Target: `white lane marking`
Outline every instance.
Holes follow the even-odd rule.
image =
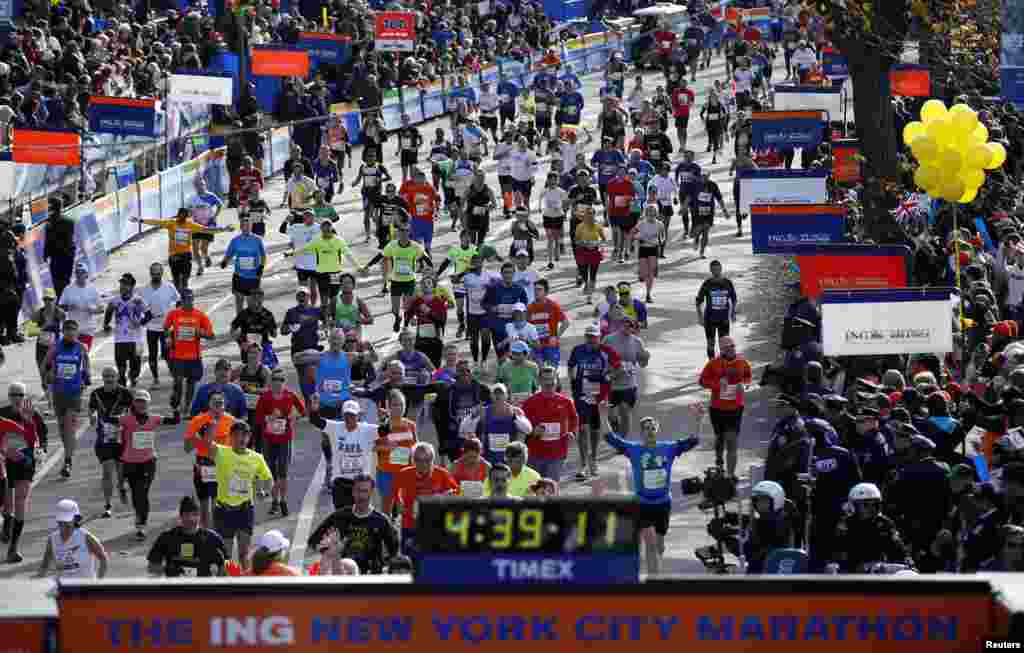
[[[295,529],[289,554],[289,565],[301,568],[306,556],[307,542],[312,529],[312,524],[319,502],[319,497],[326,471],[326,461],[318,449],[317,454],[319,458],[318,466],[310,481],[303,499]]]

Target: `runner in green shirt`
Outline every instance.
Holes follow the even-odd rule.
[[[424,260],[429,266],[433,267],[433,263],[421,244],[410,239],[410,231],[408,225],[401,225],[396,230],[396,238],[387,244],[381,254],[370,263],[373,264],[379,258],[383,259],[385,276],[389,282],[392,302],[392,312],[394,316],[394,332],[399,332],[401,327],[401,316],[404,312],[406,303],[414,296],[416,288],[416,274],[420,260]]]
[[[317,281],[325,323],[330,323],[336,311],[336,297],[341,288],[342,266],[342,258],[347,259],[358,272],[365,270],[354,257],[348,243],[342,238],[336,235],[333,224],[330,220],[322,220],[321,225],[321,237],[310,242],[297,253],[304,254],[314,254],[316,258]]]
[[[447,258],[441,264],[438,270],[439,279],[450,264],[454,265],[452,276],[452,287],[457,307],[458,322],[459,324],[456,338],[463,337],[465,330],[465,308],[466,290],[462,282],[462,274],[468,269],[471,258],[479,253],[476,246],[471,244],[471,232],[465,229],[460,232],[460,245],[450,247],[447,253]]]
[[[509,392],[509,399],[514,405],[519,406],[530,396],[539,390],[539,368],[537,364],[527,358],[530,348],[525,342],[516,340],[510,345],[510,356],[498,365],[497,372],[497,382],[506,384]]]

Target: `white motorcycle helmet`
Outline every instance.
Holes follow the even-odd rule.
[[[848,495],[848,500],[852,503],[871,501],[878,502],[882,502],[882,496],[880,491],[875,484],[866,482],[855,485],[850,491]]]
[[[771,499],[772,509],[775,512],[782,510],[785,500],[785,492],[781,485],[773,481],[761,481],[754,486],[751,493],[751,499],[752,501],[758,497],[767,497]]]

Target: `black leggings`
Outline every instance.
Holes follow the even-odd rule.
[[[475,363],[481,360],[486,361],[489,356],[491,348],[491,340],[490,331],[483,327],[482,323],[487,317],[483,315],[468,315],[466,333],[468,339],[470,344],[471,355]]]
[[[136,514],[137,526],[146,526],[150,510],[150,504],[149,493],[155,474],[156,460],[151,460],[143,463],[123,463],[123,474],[130,487],[132,504]]]
[[[147,330],[148,362],[149,368],[154,379],[157,379],[159,375],[159,362],[162,358],[165,362],[168,360],[168,347],[166,333],[161,331],[160,332]]]
[[[115,343],[115,361],[118,372],[119,383],[123,386],[127,386],[129,378],[133,384],[139,377],[141,370],[141,358],[138,353],[136,343]]]
[[[585,264],[580,266],[579,266],[585,283],[590,285],[591,289],[596,287],[596,282],[599,266],[599,264]]]

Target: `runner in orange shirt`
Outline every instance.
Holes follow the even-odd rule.
[[[699,382],[701,386],[711,391],[711,400],[709,414],[715,435],[716,464],[720,469],[723,465],[723,450],[726,450],[728,476],[735,480],[736,475],[738,435],[740,431],[744,405],[745,388],[752,382],[752,372],[749,363],[741,357],[737,356],[735,342],[730,336],[722,336],[719,340],[720,355],[707,363],[700,376]]]
[[[173,282],[180,294],[187,286],[191,273],[193,256],[192,251],[193,247],[192,240],[195,233],[210,234],[233,230],[232,226],[218,227],[207,227],[196,222],[191,217],[191,208],[181,208],[174,219],[166,220],[157,220],[132,218],[134,222],[166,229],[168,236],[168,248],[169,266],[171,270]]]
[[[196,496],[200,503],[200,522],[203,528],[210,528],[212,523],[212,503],[217,494],[216,468],[210,456],[209,448],[203,437],[204,432],[214,428],[214,442],[227,446],[230,442],[231,429],[236,420],[233,416],[225,412],[226,401],[223,392],[211,392],[209,399],[209,409],[189,420],[184,436],[184,446],[186,453],[195,452],[196,456],[193,471],[193,479]]]
[[[391,497],[395,475],[402,469],[411,464],[411,452],[417,441],[417,431],[416,422],[404,417],[407,403],[405,398],[400,390],[394,389],[388,393],[386,410],[381,411],[378,423],[382,425],[381,432],[385,433],[377,440],[376,449],[378,458],[377,467],[377,487],[384,513],[390,515],[392,506],[388,501]]]
[[[416,168],[413,173],[412,181],[406,180],[402,185],[399,191],[399,196],[405,201],[411,212],[411,239],[422,243],[428,254],[431,248],[433,236],[435,215],[441,200],[440,196],[434,188],[427,180],[426,174],[420,169]]]
[[[483,488],[491,466],[481,455],[482,449],[482,443],[475,437],[469,437],[462,442],[463,454],[455,463],[453,470],[453,477],[459,485],[459,495],[468,498],[481,498],[483,494]]]
[[[557,368],[560,363],[560,338],[570,326],[570,320],[559,303],[549,297],[549,282],[545,279],[541,279],[534,283],[535,301],[527,306],[527,320],[534,325],[538,335],[539,343],[534,353],[539,365],[550,364]]]
[[[169,339],[169,350],[168,361],[173,377],[173,385],[170,403],[176,417],[180,419],[180,409],[190,407],[194,398],[196,383],[203,377],[203,367],[201,355],[201,339],[213,340],[214,336],[212,323],[205,313],[194,307],[194,296],[192,291],[186,288],[181,293],[181,306],[169,312],[164,321],[164,329]]]
[[[433,445],[425,442],[418,442],[412,451],[413,465],[404,468],[396,474],[393,491],[388,504],[393,505],[398,502],[402,520],[402,551],[414,559],[418,553],[415,541],[415,528],[418,511],[417,498],[423,496],[454,495],[459,491],[459,485],[449,471],[441,466],[435,465],[436,455]]]

